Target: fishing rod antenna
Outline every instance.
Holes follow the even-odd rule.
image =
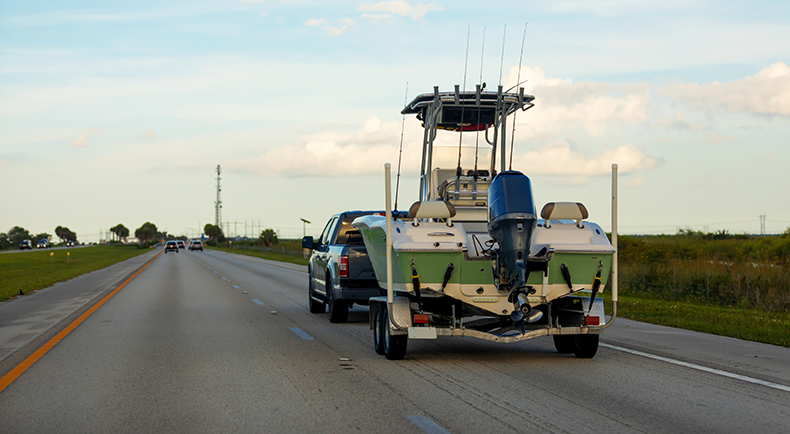
[[[513,122],[511,140],[511,146],[509,160],[509,165],[508,170],[512,170],[512,164],[514,145],[514,139],[516,127],[516,119],[517,111],[514,111],[513,116]],[[525,26],[522,41],[521,52],[520,56],[518,72],[517,77],[517,83],[521,82],[520,81],[520,77],[522,65],[524,47],[527,29],[528,22],[525,22]]]
[[[405,122],[406,117],[405,112],[402,116],[402,127],[399,147],[399,151],[398,166],[396,178],[396,188],[395,195],[394,210],[397,212],[398,208],[399,178],[400,178],[401,172],[402,149],[404,136]],[[406,90],[404,98],[404,108],[408,101],[408,82],[406,82]]]

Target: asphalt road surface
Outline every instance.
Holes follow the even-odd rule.
[[[602,347],[591,361],[556,353],[550,339],[542,338],[515,344],[500,344],[467,338],[410,341],[406,360],[389,361],[373,352],[367,307],[354,307],[348,324],[329,324],[328,315],[308,313],[306,268],[214,251],[159,254],[159,249],[109,271],[88,275],[0,306],[0,368],[2,377],[126,279],[125,285],[0,393],[0,432],[25,433],[60,432],[171,432],[362,433],[649,432],[790,433],[790,349],[647,325],[618,319],[602,338]],[[127,278],[147,260],[153,260],[135,278]]]

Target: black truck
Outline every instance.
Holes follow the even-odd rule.
[[[349,309],[354,303],[367,305],[370,297],[385,294],[384,290],[380,288],[360,232],[350,224],[357,217],[379,213],[383,215],[383,211],[347,211],[335,215],[330,218],[318,240],[314,240],[312,236],[305,236],[302,241],[302,247],[312,250],[308,266],[309,281],[308,286],[308,305],[311,313],[324,313],[328,305],[330,322],[337,323],[347,322]]]

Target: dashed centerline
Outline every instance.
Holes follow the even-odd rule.
[[[264,303],[257,299],[252,299],[253,302],[259,305],[264,305]]]
[[[298,336],[304,340],[314,340],[312,337],[300,329],[296,327],[290,327],[288,328]]]

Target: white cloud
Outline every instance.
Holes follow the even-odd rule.
[[[375,12],[399,15],[408,17],[415,21],[422,22],[428,11],[442,11],[446,9],[443,6],[431,4],[422,4],[412,5],[405,1],[398,0],[396,1],[386,1],[375,3],[363,3],[356,9],[360,12]]]
[[[745,112],[756,115],[771,116],[776,115],[790,117],[790,67],[785,63],[777,62],[753,76],[724,83],[716,81],[709,84],[687,83],[674,83],[658,89],[657,93],[670,97],[674,100],[687,104],[696,110],[707,110],[712,109],[735,113]]]
[[[327,32],[328,36],[333,37],[339,36],[349,31],[350,27],[356,24],[353,19],[349,18],[345,18],[340,21],[344,24],[339,27],[334,26],[330,26],[328,20],[323,18],[319,19],[311,19],[305,22],[305,25],[313,27],[320,28]]]
[[[146,130],[146,131],[139,134],[138,138],[141,139],[152,139],[157,137],[157,133],[151,130]]]
[[[306,26],[317,27],[328,25],[328,21],[324,18],[318,19],[312,18],[308,20],[305,23]]]
[[[93,135],[99,132],[101,130],[98,128],[92,128],[85,132],[79,137],[71,142],[71,147],[88,147],[88,139]]]
[[[535,67],[523,67],[520,76],[521,81],[529,80],[522,85],[526,93],[536,95],[535,106],[524,115],[517,117],[521,131],[529,137],[542,136],[558,132],[581,128],[593,136],[602,136],[610,124],[627,123],[641,123],[647,121],[650,102],[650,90],[648,84],[626,84],[616,85],[588,81],[575,83],[569,78],[563,79],[547,76],[542,69]],[[513,66],[503,80],[505,89],[517,83],[518,75],[518,68]]]
[[[626,186],[631,187],[637,187],[645,185],[645,181],[640,177],[637,177],[625,184]]]
[[[615,148],[606,148],[601,154],[590,157],[583,152],[575,150],[566,142],[558,141],[543,147],[536,151],[520,155],[513,155],[513,166],[519,168],[529,174],[573,176],[583,177],[605,175],[611,173],[611,165],[617,162],[619,174],[625,174],[643,170],[651,170],[663,163],[663,159],[646,155],[644,150],[632,144],[625,144]]]
[[[663,126],[669,129],[684,131],[695,131],[705,129],[705,127],[703,124],[696,122],[690,122],[686,121],[683,112],[677,111],[673,119],[668,119],[662,116],[659,121]]]
[[[229,166],[234,169],[256,173],[265,176],[302,177],[363,175],[380,173],[385,162],[397,161],[400,132],[400,122],[383,122],[374,115],[365,121],[360,130],[353,132],[342,132],[330,131],[299,137],[296,143],[269,150],[255,158],[237,160]],[[404,140],[404,155],[419,155],[419,142],[414,140]],[[405,165],[404,171],[414,171],[419,163],[412,158]],[[408,136],[415,138],[422,136],[420,132],[413,131],[420,127],[412,127]]]
[[[716,133],[709,136],[705,139],[705,144],[719,144],[725,142],[737,141],[737,138]]]

